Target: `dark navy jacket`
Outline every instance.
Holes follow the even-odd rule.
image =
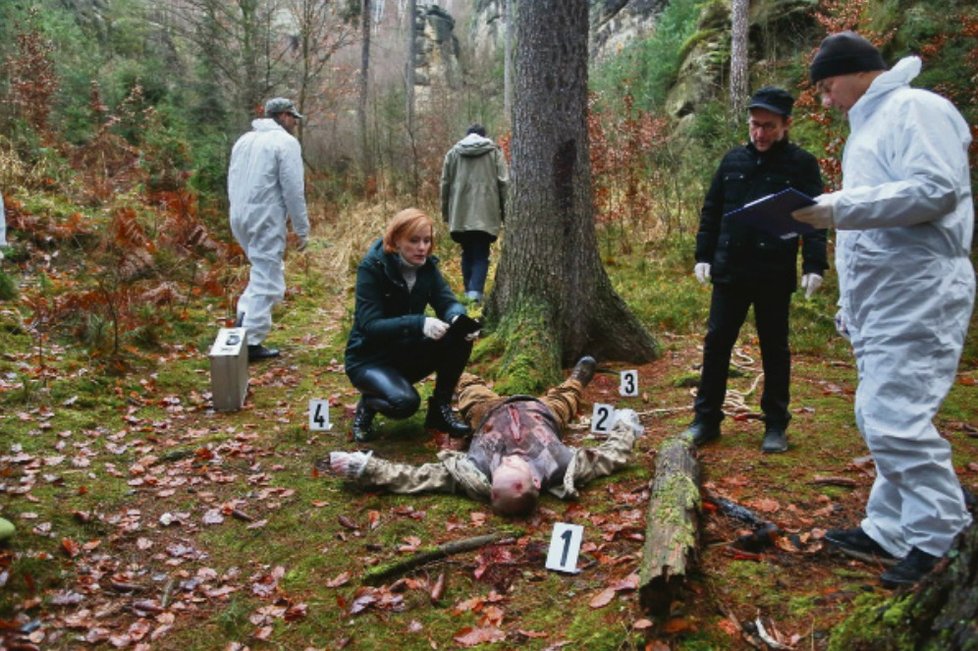
[[[458,302],[437,266],[438,259],[431,255],[418,270],[416,282],[410,292],[398,266],[397,253],[384,253],[382,240],[377,240],[359,264],[357,271],[355,311],[353,324],[346,348],[345,363],[347,373],[361,366],[383,363],[402,355],[423,341],[423,325],[427,306],[432,305],[438,318],[449,323],[454,317],[465,313],[465,308]]]

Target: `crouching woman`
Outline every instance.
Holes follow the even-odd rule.
[[[361,393],[352,428],[355,441],[364,442],[375,437],[373,419],[378,412],[389,418],[402,419],[412,416],[420,407],[421,397],[413,385],[433,372],[437,375],[429,405],[424,426],[446,432],[453,437],[466,437],[472,430],[451,410],[451,401],[458,381],[468,361],[477,332],[464,336],[447,336],[451,322],[466,313],[437,267],[438,259],[431,255],[434,244],[433,222],[428,215],[416,208],[408,208],[396,214],[389,223],[383,238],[374,243],[358,266],[354,321],[345,353],[345,368],[350,381]],[[428,306],[432,307],[437,317],[424,315]]]

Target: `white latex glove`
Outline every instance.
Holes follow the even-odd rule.
[[[848,341],[850,341],[850,334],[847,327],[843,311],[840,308],[837,312],[834,318],[834,322],[836,330],[842,337]]]
[[[811,225],[818,229],[823,229],[828,228],[834,225],[834,204],[837,198],[837,193],[826,193],[815,198],[816,204],[792,212],[791,215],[795,220]]]
[[[330,468],[335,473],[353,479],[359,477],[363,472],[367,462],[372,455],[372,452],[365,453],[357,451],[351,452],[334,451],[329,453]]]
[[[821,275],[813,273],[803,274],[801,281],[801,286],[805,291],[805,298],[808,299],[816,292],[823,282],[823,279]]]
[[[711,279],[711,267],[710,263],[702,262],[697,262],[694,267],[694,275],[701,284],[705,284]]]
[[[423,328],[423,335],[433,340],[439,340],[445,335],[449,328],[450,325],[441,320],[433,317],[425,317]]]

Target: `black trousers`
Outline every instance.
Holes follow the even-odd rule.
[[[351,382],[363,394],[363,400],[367,407],[392,419],[407,419],[419,410],[421,399],[413,384],[434,372],[436,380],[432,398],[441,403],[450,403],[457,384],[470,356],[473,344],[462,337],[446,337],[441,340],[426,339],[418,346],[399,352],[385,363],[364,366],[347,372]]]
[[[786,427],[790,419],[789,411],[790,355],[788,340],[789,311],[791,292],[786,289],[765,287],[762,283],[737,283],[733,284],[714,284],[704,347],[703,367],[698,392],[694,405],[695,421],[712,425],[717,424],[723,419],[722,407],[727,387],[731,354],[750,305],[754,307],[755,321],[761,350],[764,378],[761,406],[767,426]]]

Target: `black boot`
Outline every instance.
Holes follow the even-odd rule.
[[[440,400],[433,397],[428,401],[428,409],[425,421],[425,427],[445,432],[452,438],[463,438],[472,434],[471,427],[458,418],[453,411],[449,402]]]
[[[596,368],[596,360],[590,356],[583,356],[577,363],[572,371],[569,379],[578,381],[583,387],[588,385],[594,375]]]
[[[692,443],[697,447],[713,441],[719,438],[721,434],[719,424],[710,424],[700,421],[694,421],[684,433],[692,438]]]
[[[249,362],[263,360],[277,357],[281,354],[278,349],[268,348],[260,344],[248,345],[248,358]]]
[[[357,406],[352,425],[353,439],[357,442],[366,442],[372,440],[375,436],[375,432],[373,428],[372,422],[376,412],[365,405],[362,399]]]

